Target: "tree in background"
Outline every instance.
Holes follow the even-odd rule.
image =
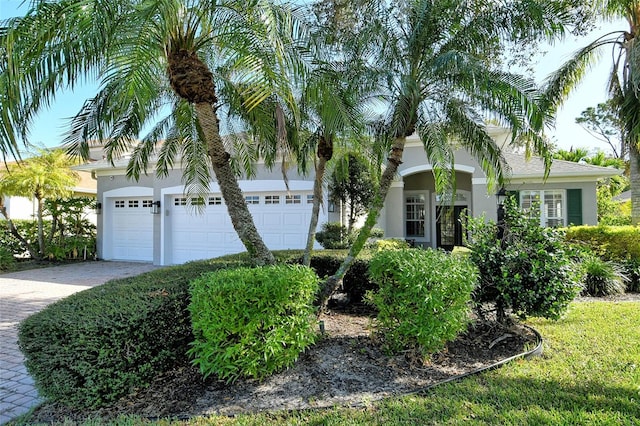
[[[611,99],[601,104],[600,102],[596,107],[589,107],[583,111],[580,116],[575,119],[576,123],[580,124],[588,133],[597,139],[606,143],[610,147],[615,158],[625,159],[628,154],[628,147],[623,142],[623,135],[624,125],[620,119],[617,108]]]
[[[628,148],[629,160],[629,171],[631,186],[632,224],[640,224],[640,63],[637,59],[640,52],[636,37],[638,36],[640,28],[640,3],[636,0],[605,0],[594,2],[583,2],[592,9],[593,15],[605,20],[624,19],[628,24],[628,28],[615,31],[600,37],[578,51],[557,70],[547,78],[545,92],[551,106],[557,108],[564,102],[581,81],[591,67],[602,57],[613,60],[608,81],[602,83],[607,85],[610,95],[609,110],[615,118],[611,121],[620,123],[622,147]],[[598,55],[604,51],[605,55]]]
[[[375,193],[376,182],[372,178],[369,168],[369,164],[359,155],[355,153],[348,153],[338,160],[334,168],[329,185],[330,200],[335,203],[341,202],[348,210],[347,233],[349,234],[353,231],[354,225],[357,219],[366,213],[368,207],[373,200]]]
[[[79,180],[78,174],[70,168],[76,163],[61,149],[55,150],[41,150],[37,156],[29,158],[20,163],[14,163],[8,167],[8,171],[0,177],[0,195],[25,197],[36,200],[37,206],[36,218],[38,225],[38,248],[37,253],[26,241],[22,236],[15,235],[17,231],[9,218],[3,204],[0,211],[8,222],[11,232],[25,244],[32,257],[40,259],[44,257],[46,253],[44,231],[44,200],[62,198],[71,195],[72,189]]]

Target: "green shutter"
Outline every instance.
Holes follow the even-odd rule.
[[[567,189],[567,214],[568,224],[577,225],[583,225],[582,212],[582,189]]]

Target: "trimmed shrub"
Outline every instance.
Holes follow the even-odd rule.
[[[620,266],[612,262],[604,260],[594,255],[589,255],[582,260],[582,266],[584,270],[583,286],[584,284],[583,294],[599,297],[600,296],[606,296],[624,293],[626,288],[626,283],[628,280]]]
[[[379,291],[367,293],[367,298],[379,311],[375,325],[376,333],[382,338],[384,345],[389,352],[394,353],[408,348],[417,349],[423,357],[440,349],[465,329],[469,321],[471,294],[477,282],[477,271],[473,264],[464,257],[452,256],[442,251],[406,249],[380,252],[370,261],[370,276],[379,284]]]
[[[566,238],[568,241],[580,243],[587,245],[593,252],[604,259],[619,262],[633,260],[640,260],[640,228],[632,226],[575,226],[566,229]]]
[[[139,388],[146,387],[158,374],[171,370],[177,363],[187,361],[188,344],[193,340],[188,309],[189,298],[188,283],[203,273],[225,267],[224,263],[193,262],[189,264],[157,270],[134,277],[116,280],[75,294],[53,304],[23,321],[19,327],[19,345],[26,358],[25,364],[41,395],[52,400],[77,409],[94,408],[107,405]]]
[[[492,304],[495,308],[498,320],[503,321],[507,319],[506,312],[508,310],[523,319],[529,316],[536,316],[551,319],[558,319],[566,310],[569,304],[581,290],[580,275],[580,268],[574,260],[574,250],[565,242],[563,234],[558,229],[540,227],[538,218],[532,218],[519,209],[514,199],[508,199],[505,205],[504,239],[497,239],[498,229],[495,223],[486,223],[483,218],[467,218],[470,235],[468,246],[471,250],[470,258],[477,266],[480,272],[480,285],[474,295],[477,312],[482,316],[484,303]]]
[[[353,238],[352,237],[345,226],[339,223],[323,223],[321,230],[316,233],[316,239],[321,246],[326,249],[343,249],[348,248]]]
[[[212,374],[231,383],[241,377],[263,378],[293,364],[301,352],[314,343],[316,336],[314,320],[313,299],[318,289],[318,278],[313,270],[297,265],[279,265],[259,268],[242,268],[211,273],[193,281],[190,287],[192,298],[189,308],[191,315],[195,339],[189,352],[205,377]]]
[[[375,241],[372,248],[377,251],[394,250],[410,248],[410,246],[408,242],[404,240],[400,239],[381,239]]]

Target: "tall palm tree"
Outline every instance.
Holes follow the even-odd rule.
[[[436,189],[440,192],[455,189],[453,167],[456,147],[465,148],[478,160],[487,176],[500,184],[505,178],[501,148],[487,133],[483,120],[489,118],[511,128],[513,137],[526,141],[527,152],[541,154],[550,162],[549,147],[541,133],[547,119],[540,94],[532,80],[491,66],[506,40],[517,38],[537,39],[563,32],[571,17],[559,2],[535,1],[485,2],[442,0],[408,0],[389,4],[381,2],[379,11],[360,34],[361,40],[369,44],[369,60],[373,73],[386,95],[388,106],[382,133],[390,147],[386,165],[380,180],[379,189],[365,222],[345,261],[334,275],[328,279],[322,291],[321,302],[326,302],[363,246],[378,217],[391,183],[402,160],[406,137],[416,132],[423,142],[426,155],[433,166]]]
[[[601,53],[607,53],[606,60],[612,59],[612,67],[607,82],[612,106],[623,126],[623,146],[628,147],[630,166],[629,170],[631,183],[632,223],[640,224],[640,69],[638,59],[640,48],[637,41],[638,31],[640,27],[640,0],[601,0],[589,3],[594,15],[606,20],[623,19],[627,21],[628,27],[603,35],[579,50],[557,70],[549,76],[546,82],[546,90],[550,103],[555,107],[562,104],[586,74],[591,66],[601,58]]]
[[[15,146],[15,133],[25,135],[34,115],[50,102],[60,89],[71,88],[86,78],[98,78],[100,90],[73,119],[67,141],[72,152],[87,156],[90,140],[106,140],[106,155],[111,160],[133,148],[133,154],[126,173],[135,179],[147,171],[151,156],[158,150],[157,175],[165,176],[179,158],[185,166],[183,176],[189,194],[201,194],[207,192],[212,168],[219,185],[235,230],[249,253],[261,264],[274,263],[274,258],[258,233],[241,191],[219,128],[220,108],[228,107],[235,92],[224,88],[239,86],[243,88],[244,108],[251,109],[275,94],[286,103],[293,99],[286,81],[290,74],[304,69],[293,48],[299,29],[287,6],[277,6],[266,0],[37,0],[25,17],[9,20],[0,34],[0,45],[4,56],[0,65],[0,88],[3,114],[9,118],[0,125],[0,146]],[[136,146],[136,142],[151,124],[151,129]],[[159,139],[165,142],[158,148]]]
[[[21,162],[12,164],[0,178],[0,195],[21,196],[36,199],[36,216],[38,227],[38,249],[37,254],[23,238],[17,237],[26,245],[32,257],[43,258],[45,251],[43,209],[45,199],[52,199],[61,198],[71,195],[72,189],[77,183],[80,176],[70,168],[76,163],[66,155],[64,150],[42,150],[35,156]],[[1,204],[0,213],[7,219],[11,232],[15,234],[15,228],[7,214],[5,206]]]

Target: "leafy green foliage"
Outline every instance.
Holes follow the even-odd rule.
[[[189,298],[188,283],[203,273],[226,267],[225,263],[198,262],[154,271],[134,277],[116,280],[75,294],[51,305],[23,321],[19,328],[19,345],[26,358],[26,366],[42,396],[78,409],[98,407],[112,403],[136,389],[147,386],[158,374],[168,371],[180,362],[186,362],[188,345],[193,340],[188,309]]]
[[[471,294],[477,282],[477,271],[473,264],[464,257],[452,256],[441,251],[404,249],[380,252],[373,257],[370,266],[371,277],[379,284],[379,291],[367,293],[368,300],[379,310],[375,327],[388,351],[394,353],[409,348],[418,350],[421,355],[425,356],[442,348],[446,342],[452,340],[461,332],[465,330],[469,320],[469,309]]]
[[[568,305],[580,290],[580,278],[571,248],[567,245],[561,232],[557,229],[540,227],[537,219],[532,219],[519,209],[514,198],[509,198],[505,205],[504,240],[497,239],[498,230],[495,223],[485,223],[484,218],[468,218],[470,258],[479,267],[481,278],[479,287],[474,295],[478,312],[482,313],[483,303],[490,303],[495,307],[499,321],[506,319],[506,311],[510,310],[521,318],[532,316],[557,319],[566,311]]]
[[[350,303],[354,304],[362,302],[367,291],[378,289],[377,284],[371,281],[368,273],[370,256],[367,251],[356,259],[345,275],[342,282],[342,286],[340,291],[347,294]],[[314,253],[311,259],[310,267],[314,269],[319,277],[323,277],[332,276],[338,269],[346,256],[345,251],[331,250],[325,250]],[[296,258],[291,260],[292,263],[302,263],[302,258]]]
[[[374,197],[376,184],[369,170],[369,166],[364,158],[361,154],[349,153],[337,161],[328,187],[332,202],[342,202],[348,209],[348,232],[353,231],[353,227],[358,217],[365,213],[367,209]]]
[[[401,249],[405,249],[411,247],[407,241],[400,239],[382,239],[380,240],[376,240],[373,244],[373,248],[378,251],[394,250]]]
[[[324,249],[341,249],[348,248],[353,240],[353,234],[350,234],[345,226],[336,222],[323,223],[321,231],[316,233],[316,239]]]
[[[315,342],[313,299],[318,289],[318,277],[312,269],[297,265],[278,265],[261,268],[243,268],[219,271],[201,277],[193,281],[190,287],[192,298],[189,308],[191,315],[195,339],[189,352],[205,376],[213,375],[231,382],[241,377],[263,378],[292,364],[303,350]]]
[[[566,229],[566,240],[585,244],[598,255],[607,260],[620,261],[627,260],[640,259],[640,228],[629,226],[577,226]]]
[[[4,247],[5,246],[0,246],[0,271],[4,271],[11,270],[15,263],[15,259],[11,251]]]
[[[87,197],[72,197],[72,198],[48,200],[44,202],[44,213],[52,218],[45,228],[46,248],[46,253],[49,258],[57,260],[72,259],[94,259],[96,255],[96,226],[87,219],[87,213],[95,208],[95,199]]]
[[[20,256],[28,253],[25,248],[21,243],[21,242],[10,233],[6,220],[0,220],[0,245],[10,251],[15,256]],[[32,220],[14,219],[16,220],[11,220],[21,236],[30,241],[37,242],[37,223]]]
[[[626,286],[626,282],[628,279],[624,274],[620,266],[610,261],[606,261],[594,255],[588,255],[581,260],[581,265],[584,270],[583,284],[584,286],[583,293],[592,296],[606,296],[624,293]]]

